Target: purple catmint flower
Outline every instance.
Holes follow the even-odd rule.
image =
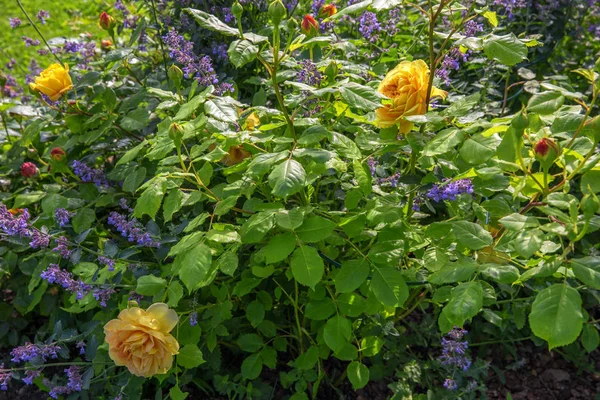
[[[461,340],[467,331],[456,327],[447,334],[447,338],[442,338],[442,354],[438,359],[442,365],[457,367],[465,371],[471,366],[471,360],[466,355],[466,351],[468,348],[468,342]]]
[[[227,54],[228,47],[226,44],[212,43],[211,48],[211,53],[216,61],[220,63],[225,63],[228,59],[228,52]]]
[[[50,16],[49,12],[44,10],[39,10],[37,14],[36,15],[37,19],[39,20],[41,24],[45,24],[46,22],[46,18],[47,20]]]
[[[527,7],[527,0],[494,0],[493,4],[499,6],[500,9],[504,10],[508,16],[510,20],[514,17],[513,13],[516,9],[525,8]]]
[[[123,237],[127,237],[128,241],[135,242],[140,245],[150,247],[158,247],[159,245],[157,242],[153,241],[149,233],[143,231],[141,225],[137,219],[133,217],[129,218],[122,214],[113,211],[109,215],[108,220],[108,224],[113,226]]]
[[[54,399],[58,399],[60,396],[67,395],[73,392],[72,389],[67,386],[55,386],[50,390],[49,395],[50,397]],[[50,382],[47,383],[50,384]]]
[[[78,342],[77,341],[76,348],[79,349],[79,353],[80,355],[84,355],[86,350],[86,344],[83,340]]]
[[[376,42],[379,38],[379,33],[382,29],[376,14],[372,12],[366,11],[360,16],[359,21],[359,31],[363,37],[372,43]]]
[[[69,211],[63,208],[57,208],[54,215],[56,222],[60,225],[58,226],[63,227],[66,225],[70,222],[71,214]]]
[[[214,92],[216,96],[222,96],[229,92],[230,93],[234,93],[235,91],[233,84],[225,82],[222,82],[218,84],[217,85]]]
[[[379,185],[388,184],[393,188],[396,188],[398,185],[400,174],[399,172],[398,172],[384,178],[379,178],[377,182],[378,182]]]
[[[107,302],[109,301],[112,294],[116,293],[116,290],[111,287],[107,288],[99,288],[94,290],[93,293],[94,298],[99,302],[100,306],[105,307],[107,306]]]
[[[30,215],[27,209],[23,209],[20,214],[16,215],[11,214],[8,210],[4,204],[0,204],[0,230],[4,233],[10,236],[16,236],[27,237],[31,235],[31,231],[29,228],[29,223]]]
[[[36,76],[40,74],[42,70],[37,62],[33,57],[31,60],[28,68],[29,74],[26,75],[26,83],[30,83],[35,81]]]
[[[375,177],[376,175],[376,168],[378,164],[378,161],[377,161],[371,157],[367,160],[367,161],[372,177]]]
[[[451,379],[447,378],[449,379],[446,379],[443,385],[445,388],[451,391],[453,391],[457,389],[457,384],[455,380]]]
[[[76,294],[76,299],[79,300],[83,299],[91,290],[91,286],[78,279],[76,281],[70,272],[62,269],[56,264],[49,264],[49,267],[40,274],[40,277],[52,284],[55,283],[61,286],[68,291]]]
[[[22,378],[22,382],[29,386],[33,384],[33,380],[41,375],[41,370],[37,370],[31,369],[25,372],[25,376],[26,377]]]
[[[318,70],[315,64],[309,59],[306,59],[300,62],[301,68],[297,75],[297,80],[301,83],[313,86],[319,86],[321,82],[322,78],[321,74]]]
[[[148,36],[145,28],[140,33],[140,35],[138,41],[138,50],[142,51],[146,51],[147,50]]]
[[[6,69],[11,70],[13,69],[16,64],[16,60],[13,58],[12,57],[6,65]]]
[[[313,0],[311,6],[312,14],[316,16],[317,15],[319,14],[319,11],[324,4],[325,4],[325,0]]]
[[[73,365],[68,368],[64,370],[67,376],[68,380],[67,387],[71,389],[72,391],[77,392],[82,390],[82,377],[80,371],[80,367]]]
[[[4,391],[8,391],[7,390],[8,385],[12,379],[12,375],[10,371],[8,372],[0,372],[0,390]],[[0,363],[0,370],[3,370],[5,367],[3,362],[1,365]]]
[[[50,237],[47,233],[34,229],[32,231],[31,229],[30,242],[30,246],[34,249],[43,248],[47,248],[49,245],[50,241]]]
[[[285,2],[284,3],[287,9],[288,13],[290,13],[295,9],[298,4],[298,0],[289,0]]]
[[[48,359],[54,359],[58,358],[58,353],[60,346],[53,344],[33,344],[28,341],[25,345],[14,348],[11,352],[12,359],[10,360],[16,363],[23,362],[28,362],[36,358],[41,359],[44,363]]]
[[[475,37],[478,32],[482,32],[483,30],[483,24],[479,23],[478,23],[474,19],[470,20],[465,23],[463,32],[466,37]]]
[[[103,171],[99,169],[93,169],[81,162],[76,159],[72,164],[73,172],[85,183],[89,183],[93,182],[97,186],[101,186],[108,187],[109,185],[108,180],[107,180]]]
[[[108,270],[112,272],[113,270],[114,272],[115,261],[112,259],[101,255],[97,257],[99,263],[106,265],[107,267],[108,265]]]
[[[26,47],[35,46],[39,46],[40,44],[40,40],[36,39],[34,39],[24,36],[21,37],[24,42]]]
[[[447,180],[443,184],[436,185],[427,192],[427,197],[437,202],[445,200],[455,200],[459,195],[467,193],[472,195],[473,191],[472,181],[468,178],[445,183],[449,181]]]
[[[196,326],[198,323],[198,315],[196,311],[193,311],[190,315],[190,321],[189,319],[190,326]]]
[[[69,248],[68,245],[68,240],[63,236],[62,236],[57,239],[55,239],[56,247],[52,249],[54,253],[55,252],[59,253],[62,257],[67,258],[71,256],[72,252]]]
[[[400,9],[397,8],[390,10],[390,11],[384,23],[382,30],[387,33],[390,37],[395,36],[399,31],[398,26],[400,22]]]
[[[17,28],[17,27],[21,26],[22,22],[20,18],[16,17],[12,17],[14,18],[9,18],[10,27],[13,29]]]
[[[63,48],[65,52],[70,53],[78,53],[82,48],[83,46],[84,45],[76,41],[65,41]]]

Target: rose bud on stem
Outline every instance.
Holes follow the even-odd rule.
[[[535,158],[539,161],[542,167],[544,176],[544,191],[546,195],[548,191],[548,173],[550,168],[555,161],[561,154],[561,150],[557,143],[549,138],[543,138],[537,142],[534,147]]]

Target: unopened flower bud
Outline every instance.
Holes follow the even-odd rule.
[[[180,124],[176,123],[172,123],[169,128],[168,132],[168,136],[174,141],[178,144],[182,139],[184,134],[184,130],[182,126]]]
[[[511,122],[511,126],[518,131],[522,133],[528,126],[529,125],[529,121],[526,114],[523,112],[521,112],[515,116]]]
[[[234,1],[236,2],[232,5],[231,10],[232,14],[239,20],[243,12],[243,7],[238,1]]]
[[[107,31],[113,30],[116,24],[116,20],[110,15],[107,12],[103,11],[100,16],[99,23],[101,28]]]
[[[56,147],[52,149],[50,153],[51,157],[54,161],[63,161],[66,156],[66,151],[59,147]]]
[[[580,203],[580,207],[584,215],[584,217],[588,219],[593,217],[596,213],[600,207],[600,202],[595,194],[590,192],[583,197]]]
[[[37,174],[39,171],[37,167],[34,163],[30,162],[26,162],[22,164],[21,169],[21,173],[23,177],[28,178],[29,178]]]
[[[321,18],[325,18],[330,17],[336,14],[337,13],[337,9],[335,5],[333,4],[328,4],[322,6],[319,11],[319,17]]]
[[[268,13],[272,21],[275,25],[279,25],[282,19],[286,18],[287,12],[285,5],[279,0],[275,0],[270,3],[268,9]]]
[[[535,158],[541,163],[547,166],[551,165],[560,155],[561,151],[559,146],[551,139],[547,138],[543,138],[537,142],[534,148]]]
[[[305,15],[301,24],[301,29],[304,34],[309,37],[313,37],[317,35],[319,31],[319,25],[318,23],[312,15],[308,14],[306,15]]]
[[[298,23],[296,19],[292,17],[290,17],[287,21],[287,27],[289,32],[296,32],[298,28]]]
[[[103,39],[102,41],[101,39],[101,46],[102,50],[108,50],[113,44],[111,40],[107,39]]]
[[[177,66],[173,64],[169,68],[167,72],[169,78],[174,84],[176,88],[179,88],[181,84],[184,74],[182,70]]]

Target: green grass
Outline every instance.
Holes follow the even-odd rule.
[[[23,6],[47,40],[54,38],[77,38],[84,34],[88,33],[99,43],[99,39],[108,38],[98,25],[98,16],[102,10],[107,10],[111,7],[107,1],[99,0],[48,0],[44,1],[34,0],[21,0]],[[39,47],[26,47],[21,37],[25,36],[42,40],[30,24],[15,0],[4,0],[3,5],[3,15],[0,19],[0,71],[5,71],[5,65],[12,57],[17,61],[17,65],[12,72],[18,79],[23,80],[31,59],[35,58],[42,69],[56,60],[51,55],[42,56],[37,53],[38,49],[44,47],[43,41]],[[40,24],[35,16],[40,9],[49,10],[50,16],[45,25]],[[17,17],[24,21],[22,25],[14,30],[10,28],[9,17]]]

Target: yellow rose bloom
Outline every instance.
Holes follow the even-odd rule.
[[[126,366],[133,375],[144,377],[148,377],[158,374],[164,374],[171,368],[174,355],[178,354],[179,348],[178,342],[170,333],[179,320],[176,312],[163,303],[155,303],[146,310],[136,307],[129,308],[120,312],[117,319],[110,320],[104,327],[105,339],[109,346],[109,357],[119,366]]]
[[[378,87],[378,91],[393,101],[376,110],[377,121],[380,127],[390,127],[398,123],[400,133],[408,133],[414,125],[403,117],[407,116],[426,114],[428,107],[426,100],[430,73],[429,68],[423,60],[417,60],[413,61],[403,61],[391,71],[387,74]],[[431,94],[432,98],[437,96],[445,98],[448,92],[433,87]]]
[[[70,68],[65,63],[65,67],[64,67],[57,63],[51,65],[46,69],[40,73],[40,75],[35,78],[35,82],[29,84],[31,89],[38,91],[48,96],[52,101],[56,101],[66,92],[73,88],[72,80],[68,72]]]

